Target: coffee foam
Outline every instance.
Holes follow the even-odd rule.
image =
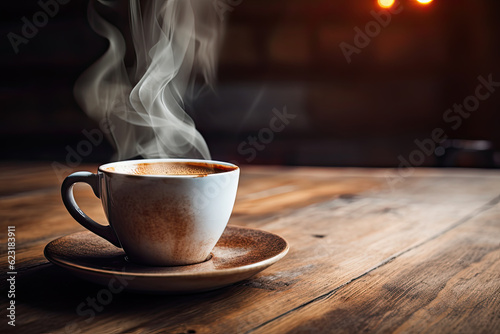
[[[219,173],[234,170],[234,167],[216,164],[206,163],[198,163],[192,162],[188,163],[184,162],[166,162],[162,163],[145,163],[129,165],[119,165],[107,168],[106,171],[126,174],[139,175],[186,175],[205,176],[209,174]]]

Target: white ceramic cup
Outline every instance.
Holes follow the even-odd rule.
[[[67,209],[76,221],[89,230],[107,240],[117,247],[122,247],[130,261],[140,264],[158,266],[188,265],[205,261],[224,231],[232,211],[236,195],[240,172],[237,166],[229,163],[209,160],[181,159],[146,159],[111,163],[100,166],[97,174],[86,172],[76,172],[67,177],[62,184],[62,199]],[[89,183],[97,197],[101,199],[109,226],[99,224],[87,216],[78,206],[73,195],[73,185],[78,182]],[[209,168],[219,172],[213,173],[202,173]]]

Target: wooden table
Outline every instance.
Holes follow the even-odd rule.
[[[263,167],[243,167],[239,192],[230,224],[263,229],[280,235],[290,242],[290,251],[284,259],[250,279],[219,290],[183,296],[151,295],[124,292],[114,295],[111,302],[97,311],[93,317],[77,315],[78,305],[96,296],[101,287],[81,280],[48,262],[43,255],[43,247],[54,238],[84,229],[67,214],[60,198],[60,181],[49,164],[4,163],[0,168],[0,205],[3,276],[7,272],[6,243],[7,226],[15,226],[16,249],[15,282],[16,328],[7,325],[6,278],[2,279],[1,320],[0,331],[6,328],[17,333],[76,332],[75,328],[83,333],[257,333],[413,332],[500,333],[500,171],[435,169],[405,170]],[[81,208],[97,220],[105,221],[100,203],[86,186],[80,185],[76,192]],[[96,171],[96,166],[79,166],[80,170]]]

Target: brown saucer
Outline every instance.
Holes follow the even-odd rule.
[[[207,291],[223,287],[248,278],[270,266],[285,256],[289,249],[288,242],[279,236],[262,230],[233,226],[227,226],[221,238],[213,250],[211,258],[205,262],[193,265],[169,267],[154,267],[137,265],[126,260],[124,251],[89,231],[74,233],[54,240],[45,247],[44,254],[49,261],[70,271],[81,278],[116,289],[123,285],[126,289],[141,291],[168,293],[181,293]]]

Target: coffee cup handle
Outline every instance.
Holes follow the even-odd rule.
[[[100,199],[99,175],[88,172],[75,172],[67,177],[63,182],[61,189],[62,200],[66,208],[73,218],[84,227],[101,237],[105,239],[117,247],[121,247],[120,243],[111,226],[105,226],[96,222],[85,214],[80,208],[76,202],[73,193],[73,187],[75,183],[81,182],[90,185],[95,195]]]

